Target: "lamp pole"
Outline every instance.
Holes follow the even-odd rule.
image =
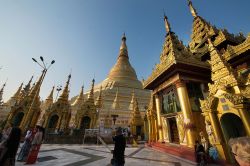
[[[34,107],[35,100],[38,96],[40,88],[47,72],[50,67],[55,63],[55,60],[52,60],[50,64],[49,65],[49,66],[46,65],[44,61],[44,59],[41,55],[40,57],[40,61],[41,59],[42,64],[38,62],[35,58],[32,58],[32,60],[36,63],[43,69],[41,77],[41,80],[35,93],[35,95],[30,106],[28,113],[26,117],[23,125],[27,124],[25,127],[24,125],[25,129],[28,129],[30,126],[32,119],[29,119],[30,116],[32,118],[34,114],[34,111],[32,111],[33,105]]]

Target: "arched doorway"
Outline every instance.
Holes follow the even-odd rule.
[[[57,125],[59,117],[57,116],[59,115],[53,115],[50,119],[48,124],[48,128],[53,129],[55,129]]]
[[[246,136],[246,133],[245,128],[243,124],[241,119],[236,115],[232,113],[227,113],[223,115],[222,115],[221,119],[220,119],[223,132],[226,139],[227,140],[231,139],[229,138],[234,138],[239,137]]]
[[[81,121],[81,124],[80,129],[89,129],[90,128],[90,124],[91,120],[90,117],[86,116],[84,116]]]
[[[14,118],[13,122],[13,126],[17,126],[18,127],[21,123],[24,116],[24,113],[22,112],[18,112]]]

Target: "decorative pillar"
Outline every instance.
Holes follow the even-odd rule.
[[[46,114],[45,119],[45,120],[43,124],[41,125],[45,128],[49,127],[48,126],[47,122],[48,124],[48,116]]]
[[[151,121],[151,117],[148,117],[148,142],[150,143],[152,139],[151,140],[151,135],[152,131],[151,126],[152,122]]]
[[[220,127],[220,124],[216,115],[215,112],[214,112],[210,110],[208,114],[213,130],[214,128],[215,140],[216,138],[215,143],[222,143],[222,140],[220,139],[224,138],[222,136],[222,131]]]
[[[147,117],[145,115],[144,122],[144,140],[148,140],[149,131],[149,127],[147,126],[149,126],[149,122]]]
[[[186,128],[186,130],[187,142],[188,146],[193,148],[195,144],[196,136],[194,129],[191,126],[195,125],[193,124],[194,120],[193,119],[192,112],[189,99],[187,90],[186,85],[184,82],[179,80],[175,85],[176,85],[178,96],[180,103],[181,109],[183,114],[185,126],[186,125],[191,127]]]
[[[57,132],[60,128],[60,127],[62,119],[62,115],[60,115],[57,123],[56,130]]]
[[[162,142],[164,141],[163,138],[162,122],[161,118],[160,114],[161,116],[161,105],[159,96],[156,94],[155,97],[156,103],[156,107],[157,121],[158,136],[159,136],[158,142]]]
[[[238,110],[240,116],[246,131],[247,136],[250,136],[250,118],[249,111],[248,113],[246,107],[245,109],[243,104],[238,104],[240,105],[235,105],[235,106]]]
[[[216,146],[220,157],[225,160],[228,160],[229,162],[230,158],[229,151],[228,147],[224,141],[224,139],[221,127],[220,128],[220,123],[217,116],[215,111],[209,110],[208,111],[208,116],[212,126],[213,131],[212,132],[214,133],[215,139],[214,145]],[[211,143],[213,144],[212,141]]]

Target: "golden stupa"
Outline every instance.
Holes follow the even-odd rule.
[[[135,105],[134,104],[135,98],[138,102],[138,109],[140,110],[142,118],[145,114],[145,109],[149,102],[150,96],[150,90],[143,90],[142,82],[138,80],[136,73],[134,69],[131,65],[129,61],[128,50],[126,43],[126,38],[125,34],[123,34],[120,48],[119,53],[116,64],[112,67],[106,79],[101,82],[94,87],[94,95],[96,99],[96,103],[99,110],[99,120],[100,124],[104,124],[105,127],[112,127],[114,120],[114,115],[116,116],[115,121],[116,126],[127,127],[131,125],[131,121],[133,114],[132,115]]]

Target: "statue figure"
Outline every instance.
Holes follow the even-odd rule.
[[[208,135],[209,139],[209,140],[212,145],[215,144],[216,141],[213,130],[211,123],[207,118],[205,122],[206,124],[206,131]]]
[[[200,135],[201,143],[203,146],[206,153],[208,149],[208,143],[205,137],[203,132],[202,131],[198,134]]]

